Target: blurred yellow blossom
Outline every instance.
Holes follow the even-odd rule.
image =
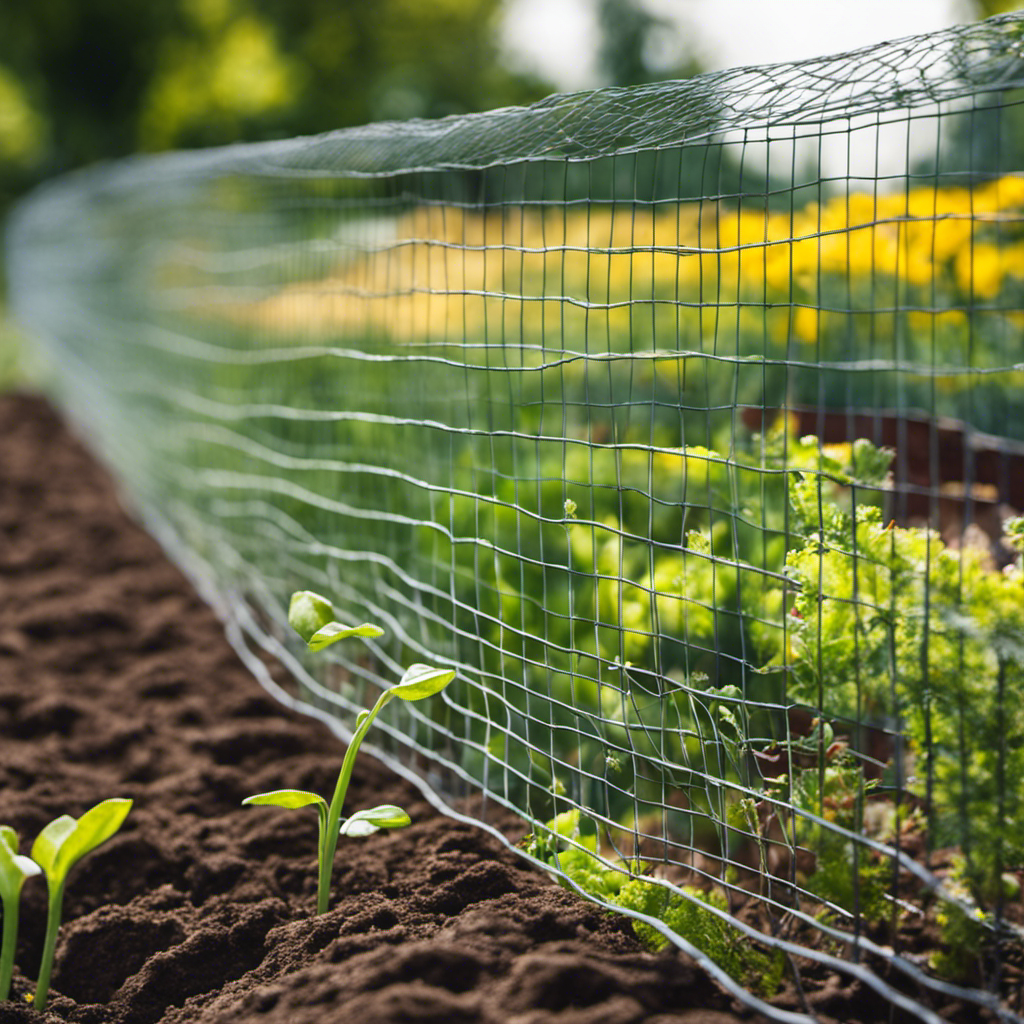
[[[218,314],[300,334],[380,334],[401,342],[522,340],[522,360],[550,358],[552,352],[595,354],[649,349],[768,355],[794,340],[827,346],[842,338],[842,359],[863,339],[890,352],[895,344],[939,346],[950,364],[961,357],[969,332],[1015,330],[1021,299],[1009,299],[1008,282],[1024,281],[1023,179],[1013,175],[976,186],[915,187],[905,192],[843,194],[788,211],[696,201],[647,207],[621,201],[569,207],[509,206],[479,212],[463,207],[428,206],[367,222],[364,237],[342,247],[319,280],[294,282],[254,303],[218,306]],[[586,374],[586,363],[569,362],[564,373]],[[988,307],[964,312],[965,299]]]

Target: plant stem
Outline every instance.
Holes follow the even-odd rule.
[[[3,934],[0,943],[0,1002],[8,999],[12,978],[18,923],[18,895],[13,899],[3,901]]]
[[[34,1000],[34,1008],[40,1012],[45,1008],[49,988],[56,941],[61,919],[64,887],[63,882],[50,894],[48,910],[47,927],[43,952]]]
[[[391,699],[391,692],[385,689],[372,709],[357,727],[345,755],[334,793],[330,803],[324,832],[319,869],[317,914],[323,914],[328,910],[333,863],[339,834],[341,812],[358,750],[360,745],[375,717]]]

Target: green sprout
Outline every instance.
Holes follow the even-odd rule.
[[[46,877],[48,889],[48,907],[47,928],[34,1001],[35,1010],[42,1011],[45,1007],[48,993],[57,933],[60,926],[65,885],[68,873],[75,864],[110,838],[119,830],[132,806],[132,799],[112,798],[101,802],[76,819],[68,815],[62,815],[43,828],[32,846],[31,856]]]
[[[453,680],[456,671],[415,663],[407,669],[397,684],[383,691],[372,709],[361,711],[356,720],[356,727],[344,758],[330,804],[317,794],[303,790],[283,789],[250,796],[243,801],[243,805],[295,808],[316,806],[319,821],[317,914],[323,914],[329,909],[331,874],[339,836],[364,837],[383,829],[402,828],[412,823],[409,815],[398,806],[387,804],[359,811],[342,821],[341,813],[358,750],[375,717],[394,698],[410,701],[425,699],[439,692]],[[311,651],[317,651],[347,637],[379,637],[384,631],[369,622],[350,628],[337,621],[330,601],[310,591],[300,591],[292,595],[289,610],[289,623],[304,640]]]
[[[12,826],[0,826],[0,899],[3,911],[3,932],[0,947],[0,1002],[8,998],[11,984],[17,936],[20,897],[22,886],[27,878],[41,873],[41,868],[30,858],[18,854],[19,838]]]

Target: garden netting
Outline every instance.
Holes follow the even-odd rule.
[[[128,159],[51,181],[18,207],[7,235],[12,307],[45,351],[54,390],[161,541],[223,616],[232,640],[268,686],[348,733],[358,712],[411,661],[455,667],[458,679],[432,702],[390,704],[375,732],[378,752],[426,785],[439,805],[491,827],[515,811],[529,834],[516,847],[581,893],[629,915],[649,943],[675,942],[748,1004],[779,1020],[813,1019],[769,1004],[782,980],[826,967],[882,993],[896,1011],[933,1022],[952,999],[1007,1020],[1022,1020],[1024,829],[1024,413],[1024,18],[1009,16],[833,57],[705,75],[690,80],[553,97],[529,108],[352,129],[310,138]],[[311,655],[287,626],[288,595],[303,588],[330,596],[344,621],[380,623],[387,635]]]

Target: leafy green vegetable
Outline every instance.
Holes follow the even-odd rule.
[[[101,802],[76,819],[68,815],[62,815],[43,828],[32,847],[32,857],[46,877],[48,889],[48,908],[47,929],[34,1002],[37,1012],[45,1008],[48,993],[57,933],[61,922],[63,897],[68,873],[77,862],[110,838],[119,830],[131,808],[132,800],[123,798],[113,798]]]
[[[21,889],[26,879],[41,873],[41,868],[28,857],[18,854],[19,838],[14,829],[5,825],[0,827],[0,901],[3,911],[3,935],[0,947],[0,1001],[6,1000],[9,996],[17,936]]]
[[[377,714],[394,698],[409,701],[421,700],[441,692],[454,678],[456,671],[415,663],[407,669],[398,683],[383,691],[372,709],[361,711],[357,717],[355,730],[342,764],[333,796],[329,804],[319,795],[305,791],[285,789],[249,796],[242,805],[275,806],[290,808],[316,806],[319,826],[317,914],[325,913],[329,906],[331,874],[339,836],[366,837],[382,829],[400,828],[412,824],[409,815],[396,805],[383,805],[360,811],[343,820],[341,813],[359,747]],[[329,600],[311,591],[300,591],[292,595],[289,611],[289,623],[314,652],[346,637],[375,637],[383,635],[383,630],[373,624],[365,623],[356,627],[345,627],[335,620],[333,606]]]

